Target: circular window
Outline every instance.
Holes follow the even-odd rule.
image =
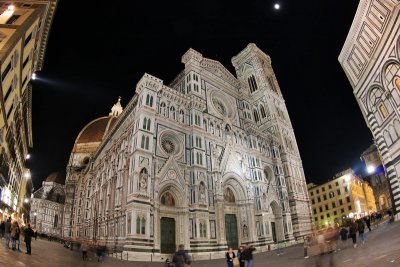
[[[161,141],[161,145],[163,150],[167,153],[170,154],[174,153],[175,149],[175,145],[173,141],[169,139],[165,138],[164,137]]]
[[[226,115],[226,111],[225,107],[218,99],[214,98],[213,101],[214,106],[216,109],[220,114],[225,116]]]

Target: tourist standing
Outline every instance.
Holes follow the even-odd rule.
[[[245,266],[248,267],[253,267],[253,256],[252,254],[255,249],[253,246],[248,243],[247,243],[246,247],[243,253],[245,254]]]
[[[4,233],[5,235],[5,221],[2,220],[0,226],[0,230],[1,238],[5,237]]]
[[[367,227],[370,233],[371,229],[371,220],[370,216],[366,216],[364,219]]]
[[[346,227],[342,227],[339,233],[340,235],[340,245],[338,249],[338,250],[343,249],[346,247],[346,245],[345,247],[348,237],[348,229],[347,231]]]
[[[10,248],[9,244],[11,239],[11,217],[8,217],[7,221],[5,223],[5,243],[7,248]]]
[[[232,248],[229,248],[228,252],[226,252],[226,256],[227,262],[228,267],[232,267],[234,266],[233,262],[236,257],[235,253],[233,252]]]
[[[364,233],[365,229],[365,225],[363,219],[359,219],[358,221],[357,219],[357,224],[359,235],[360,241],[363,245],[365,242],[365,235]]]
[[[24,229],[24,233],[25,237],[24,240],[26,244],[26,254],[31,255],[31,246],[32,236],[34,235],[34,231],[32,229],[30,224],[28,224],[27,228]]]
[[[244,250],[243,246],[240,246],[238,252],[237,251],[237,255],[239,262],[239,267],[245,267],[245,257]]]
[[[353,243],[353,247],[355,248],[357,247],[357,243],[356,236],[358,228],[357,224],[352,220],[350,223],[349,230],[349,235],[352,239]]]
[[[309,258],[308,252],[309,242],[309,238],[310,237],[306,236],[304,238],[303,249],[304,247],[304,258]]]
[[[175,267],[183,267],[186,265],[184,264],[190,265],[190,260],[189,256],[185,250],[184,249],[184,245],[182,244],[178,246],[178,251],[174,253],[172,262],[175,263]]]
[[[17,238],[19,241],[19,233],[20,235],[18,223],[17,221],[14,221],[11,226],[11,230],[12,246],[12,250],[16,250],[16,244]]]

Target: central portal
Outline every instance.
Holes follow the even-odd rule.
[[[162,217],[160,225],[161,225],[161,253],[174,253],[176,249],[175,232],[175,219],[166,217]]]
[[[232,214],[225,214],[225,229],[226,237],[228,248],[237,249],[238,249],[238,235],[237,222],[236,215]]]

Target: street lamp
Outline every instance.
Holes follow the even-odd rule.
[[[29,171],[26,171],[24,174],[24,178],[29,179],[31,178],[31,175]]]
[[[29,203],[29,199],[27,198],[25,198],[24,201],[24,203]]]
[[[368,167],[367,165],[367,170],[368,174],[371,174],[375,172],[375,167],[371,165],[369,165]]]

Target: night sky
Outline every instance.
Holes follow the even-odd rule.
[[[180,57],[190,48],[197,50],[205,57],[220,61],[227,69],[235,73],[230,59],[252,42],[271,57],[273,67],[286,103],[294,129],[303,163],[307,182],[321,183],[331,178],[337,173],[349,167],[361,169],[360,155],[373,141],[355,99],[350,85],[337,59],[349,30],[358,5],[359,0],[313,1],[280,0],[281,10],[274,10],[274,1],[265,0],[231,1],[90,1],[64,1],[60,0],[50,33],[43,71],[38,74],[39,79],[33,81],[33,134],[34,144],[30,166],[35,189],[39,188],[43,179],[53,171],[65,170],[75,139],[82,128],[93,119],[107,115],[120,95],[124,107],[133,96],[136,84],[145,72],[160,78],[167,84],[184,68]]]

